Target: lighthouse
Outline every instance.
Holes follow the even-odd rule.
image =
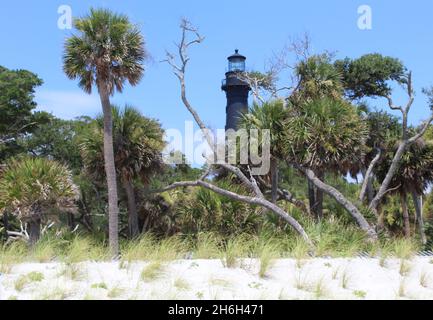
[[[246,57],[240,54],[236,49],[234,54],[228,57],[228,72],[226,73],[226,77],[223,81],[222,86],[222,90],[226,92],[227,101],[226,114],[226,131],[230,129],[237,130],[240,117],[244,113],[248,113],[248,99],[250,87],[247,83],[239,78],[239,75],[245,71],[245,67]]]

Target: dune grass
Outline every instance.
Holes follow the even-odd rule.
[[[125,262],[142,261],[169,261],[188,258],[193,259],[220,259],[227,268],[239,267],[242,259],[251,258],[259,259],[260,264],[259,276],[264,277],[276,258],[294,258],[299,269],[309,257],[353,257],[361,253],[366,253],[379,258],[379,265],[385,266],[386,259],[393,257],[406,260],[411,258],[421,247],[415,240],[400,238],[386,239],[381,237],[376,243],[368,242],[364,234],[355,226],[345,223],[334,218],[325,219],[318,223],[304,217],[302,223],[314,244],[313,248],[309,246],[290,229],[277,231],[269,227],[256,234],[241,234],[233,236],[224,236],[213,233],[200,233],[196,235],[180,235],[163,238],[159,238],[151,234],[144,234],[136,240],[123,240],[121,244],[121,261]],[[52,234],[43,237],[34,248],[30,248],[23,243],[17,242],[7,245],[0,245],[0,272],[9,273],[14,265],[24,262],[62,262],[71,264],[87,261],[110,261],[109,251],[105,242],[81,234],[58,237]]]
[[[16,242],[9,245],[0,245],[0,273],[6,274],[10,273],[14,265],[20,263],[24,261],[27,253],[27,247],[22,242]]]
[[[199,233],[195,241],[191,240],[193,252],[193,259],[221,259],[222,257],[221,255],[222,253],[221,249],[222,237],[214,233]]]
[[[57,275],[65,277],[73,281],[82,281],[87,277],[86,270],[85,270],[77,263],[65,263],[61,268],[60,272]]]
[[[227,268],[235,268],[239,266],[239,259],[248,258],[251,256],[252,247],[256,241],[251,241],[256,238],[254,238],[250,235],[243,234],[229,239],[227,241],[225,244],[222,261],[224,266]]]
[[[140,277],[142,281],[147,282],[151,282],[156,280],[162,277],[164,273],[164,265],[163,263],[159,261],[155,261],[148,264],[142,271]]]
[[[272,239],[267,240],[259,240],[255,249],[254,250],[254,256],[258,257],[259,263],[259,275],[261,278],[265,278],[269,269],[273,266],[275,259],[281,258],[281,253],[282,251],[280,243]]]
[[[188,250],[187,241],[183,238],[176,236],[163,239],[158,241],[156,237],[150,234],[146,234],[134,241],[125,242],[122,246],[121,254],[122,260],[130,262],[135,261],[147,261],[151,260],[160,261],[169,261],[183,258],[187,254]]]
[[[20,292],[21,291],[28,285],[35,282],[39,282],[43,281],[44,277],[43,273],[37,272],[31,272],[31,273],[24,275],[21,276],[15,281],[14,286],[15,290]]]

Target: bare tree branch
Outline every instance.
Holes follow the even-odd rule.
[[[372,176],[373,171],[376,165],[379,161],[381,156],[381,151],[379,148],[376,155],[370,164],[366,173],[364,177],[364,180],[361,189],[359,197],[359,200],[362,201],[364,200],[368,185]]]
[[[430,124],[433,120],[433,113],[430,117],[424,124],[419,132],[413,136],[409,138],[408,115],[414,100],[414,95],[412,81],[412,73],[409,71],[407,82],[407,87],[408,101],[405,107],[394,105],[390,96],[385,97],[388,101],[389,107],[393,110],[400,110],[402,114],[402,138],[386,175],[377,193],[369,205],[369,208],[377,215],[377,209],[384,196],[388,193],[388,189],[394,176],[399,168],[401,159],[409,146],[414,143],[424,135]]]

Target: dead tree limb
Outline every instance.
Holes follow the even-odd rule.
[[[370,164],[368,168],[364,177],[364,180],[361,189],[359,197],[359,200],[362,201],[364,200],[368,186],[372,178],[373,171],[376,165],[379,161],[381,157],[381,151],[379,148],[376,155]]]
[[[387,193],[392,180],[400,166],[400,162],[405,152],[407,151],[408,147],[417,141],[424,135],[433,119],[433,113],[430,117],[421,127],[417,133],[413,136],[409,138],[408,116],[412,105],[414,101],[414,93],[412,85],[412,75],[409,71],[407,82],[407,87],[408,101],[405,106],[398,106],[394,104],[391,96],[385,96],[388,102],[389,109],[398,110],[402,113],[402,137],[387,173],[377,193],[369,205],[369,208],[377,215],[377,209],[383,198]]]

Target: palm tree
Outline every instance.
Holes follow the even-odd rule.
[[[421,240],[425,245],[426,239],[424,229],[424,225],[421,200],[425,191],[433,181],[433,145],[430,140],[426,142],[423,138],[416,143],[411,145],[401,160],[401,164],[390,185],[390,190],[399,195],[400,199],[403,219],[404,233],[406,237],[410,237],[411,233],[410,224],[410,216],[408,206],[408,194],[412,197],[416,213],[416,220],[418,224]],[[392,160],[393,152],[388,152],[384,157],[377,169],[377,175],[379,179],[383,179],[389,167]],[[393,151],[396,149],[395,142]]]
[[[276,203],[278,196],[277,190],[278,188],[278,159],[281,159],[281,140],[283,136],[283,122],[286,116],[287,112],[284,107],[284,102],[280,100],[268,102],[262,105],[254,104],[249,113],[243,115],[241,119],[241,127],[248,130],[252,129],[261,130],[270,130],[271,160],[270,172],[272,185],[272,202]]]
[[[44,158],[25,158],[10,160],[3,172],[0,182],[0,215],[8,212],[14,215],[28,227],[29,241],[32,246],[38,241],[40,236],[41,222],[51,213],[55,213],[59,211],[68,212],[73,212],[77,211],[76,204],[79,196],[78,189],[72,181],[72,174],[68,168],[57,162],[48,160]]]
[[[326,99],[327,103],[334,101],[339,105],[343,95],[342,76],[331,62],[331,57],[328,53],[312,56],[301,62],[296,66],[296,73],[299,79],[299,83],[296,89],[288,99],[290,105],[295,108],[301,109],[311,103],[316,103],[322,99]],[[308,190],[310,207],[310,211],[315,213],[316,217],[320,219],[323,214],[323,192],[314,187],[312,181],[308,181]],[[316,174],[320,180],[324,179],[325,171],[316,167]]]
[[[79,79],[79,85],[85,92],[91,94],[93,85],[97,87],[102,106],[104,118],[104,160],[108,190],[109,214],[109,241],[112,254],[117,256],[119,251],[118,236],[118,217],[119,213],[115,163],[113,150],[112,121],[110,98],[116,91],[122,92],[126,80],[133,86],[138,84],[144,73],[143,62],[147,56],[144,46],[144,40],[138,28],[131,24],[127,16],[119,15],[104,9],[91,9],[90,14],[75,21],[74,26],[79,31],[79,35],[74,35],[67,39],[65,45],[65,52],[63,58],[65,74],[71,79]]]
[[[156,121],[145,117],[136,109],[127,105],[122,111],[115,107],[112,108],[113,122],[114,157],[117,176],[122,185],[127,197],[128,211],[128,233],[130,237],[136,237],[139,233],[139,227],[134,182],[135,178],[140,178],[144,184],[148,184],[150,179],[155,172],[162,168],[162,159],[161,154],[165,144],[163,137],[163,131],[160,124]],[[103,178],[103,166],[104,162],[103,145],[103,118],[99,117],[92,125],[88,131],[81,138],[80,147],[84,162],[88,172],[93,174],[98,179]]]
[[[354,163],[361,161],[364,151],[364,146],[367,135],[367,127],[365,123],[359,116],[355,107],[348,102],[327,97],[311,100],[302,104],[289,106],[289,112],[284,125],[284,140],[285,153],[289,162],[299,164],[313,170],[320,179],[324,179],[325,172],[329,171],[346,175]],[[322,215],[322,209],[323,194],[318,190],[312,193],[310,189],[310,205],[312,204],[311,212],[315,213],[316,217],[320,219]]]
[[[331,58],[329,54],[324,54],[320,55],[315,55],[308,58],[304,61],[301,61],[296,67],[295,71],[299,79],[299,85],[289,98],[289,99],[294,105],[297,102],[304,102],[323,97],[330,97],[336,99],[340,99],[343,94],[342,76],[340,73],[331,62]]]
[[[365,144],[366,148],[365,154],[361,162],[354,163],[350,173],[354,179],[361,172],[365,179],[367,169],[377,155],[381,157],[394,150],[395,143],[401,135],[401,130],[402,128],[397,117],[383,111],[370,111],[368,107],[365,107],[366,120],[368,127],[368,136]],[[376,175],[372,174],[367,182],[365,193],[368,204],[374,199],[374,185],[373,183]],[[362,107],[358,106],[359,111]]]

